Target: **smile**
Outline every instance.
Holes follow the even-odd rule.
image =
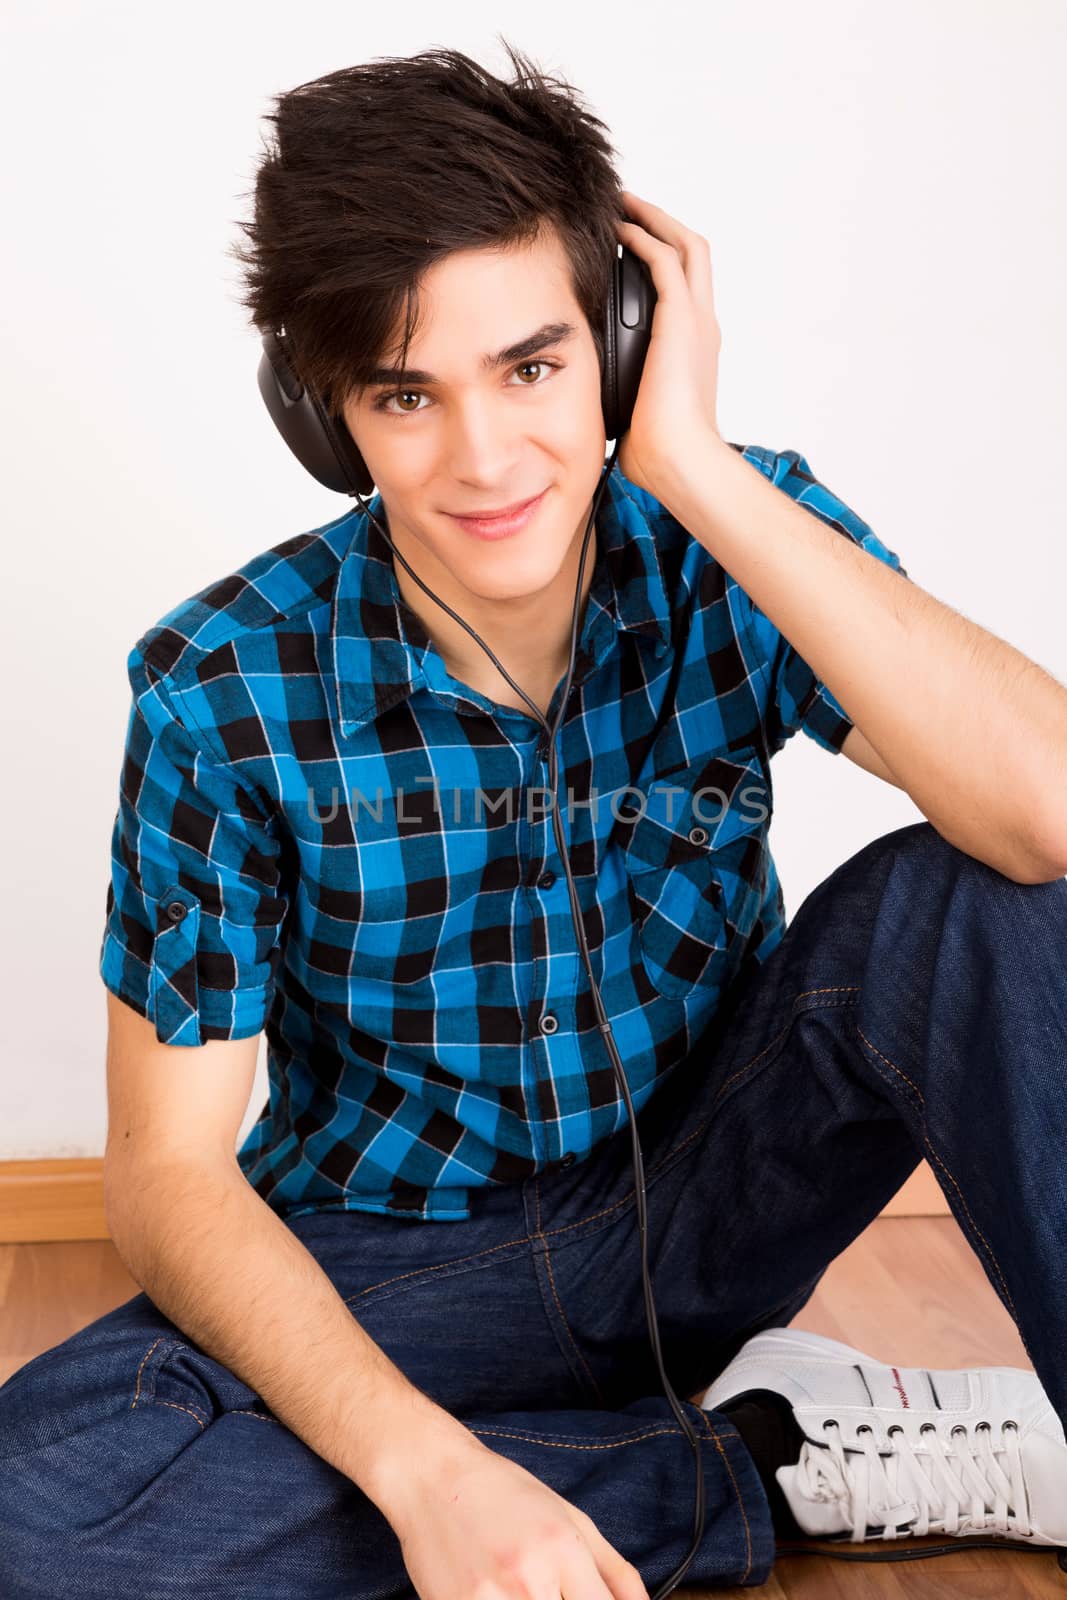
[[[534,498],[496,515],[486,516],[463,516],[446,513],[466,531],[479,538],[491,540],[505,538],[517,532],[528,523],[539,507],[548,492],[547,488]]]

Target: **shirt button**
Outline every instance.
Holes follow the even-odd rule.
[[[558,1021],[554,1014],[547,1013],[542,1017],[541,1024],[542,1031],[547,1034],[553,1034],[558,1029]]]
[[[573,1165],[576,1159],[575,1153],[571,1152],[563,1156],[560,1162],[560,1166],[563,1168],[568,1168]]]
[[[696,826],[690,830],[688,837],[690,842],[695,845],[701,845],[707,842],[708,834],[706,830],[702,827]]]
[[[553,871],[549,870],[543,873],[538,881],[538,887],[545,890],[550,889],[555,882],[556,876]]]
[[[177,901],[173,901],[166,906],[166,915],[175,923],[180,922],[186,916],[188,908],[183,902]]]

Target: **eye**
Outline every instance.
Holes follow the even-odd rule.
[[[551,369],[557,364],[549,363],[541,359],[526,361],[514,370],[518,372],[532,368],[540,368]],[[526,384],[521,386],[533,387],[537,384]]]
[[[410,416],[418,414],[423,408],[402,408],[394,412],[389,403],[395,399],[412,398],[416,400],[425,397],[422,391],[411,389],[385,391],[377,397],[373,404],[374,411],[401,416]],[[525,361],[512,370],[514,375],[535,368],[541,368],[547,372],[558,370],[561,364],[540,358]],[[540,386],[545,380],[543,376],[535,382],[525,382],[517,385],[530,388]]]
[[[411,397],[417,399],[421,397],[419,392],[411,390],[398,390],[385,392],[375,400],[373,410],[383,412],[389,410],[389,403],[394,399],[407,398]],[[399,415],[412,415],[417,413],[412,410],[400,409]]]

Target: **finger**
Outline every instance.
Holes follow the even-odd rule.
[[[602,1534],[593,1519],[587,1516],[583,1529],[587,1546],[602,1579],[608,1586],[611,1600],[649,1600],[647,1589],[637,1568],[625,1558]]]
[[[709,241],[702,235],[686,227],[661,208],[629,191],[619,190],[633,219],[649,234],[671,245],[681,258],[686,279],[694,299],[714,318],[714,290],[711,251]]]
[[[617,1600],[616,1595],[602,1577],[587,1548],[579,1559],[561,1567],[558,1580],[558,1594],[561,1600]],[[555,1591],[551,1600],[555,1600]]]
[[[658,299],[673,299],[681,293],[691,295],[682,260],[674,247],[654,237],[634,223],[616,219],[616,228],[622,243],[644,260],[649,267]]]
[[[668,243],[678,250],[684,261],[692,254],[699,236],[662,208],[625,189],[619,191],[630,216],[655,236]]]
[[[612,1600],[649,1600],[648,1591],[637,1568],[625,1559],[605,1541],[606,1551],[601,1555],[594,1549],[594,1559],[597,1563],[598,1570],[607,1585]]]
[[[584,1541],[549,1558],[539,1569],[539,1576],[531,1577],[523,1594],[528,1593],[532,1600],[617,1600],[601,1576],[588,1546]]]

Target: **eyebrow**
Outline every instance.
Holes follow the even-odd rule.
[[[519,362],[546,348],[560,344],[574,335],[577,330],[574,324],[566,322],[548,323],[535,332],[495,353],[482,355],[480,365],[483,371],[489,371]],[[379,367],[372,370],[365,387],[387,384],[432,385],[440,381],[424,370]]]

